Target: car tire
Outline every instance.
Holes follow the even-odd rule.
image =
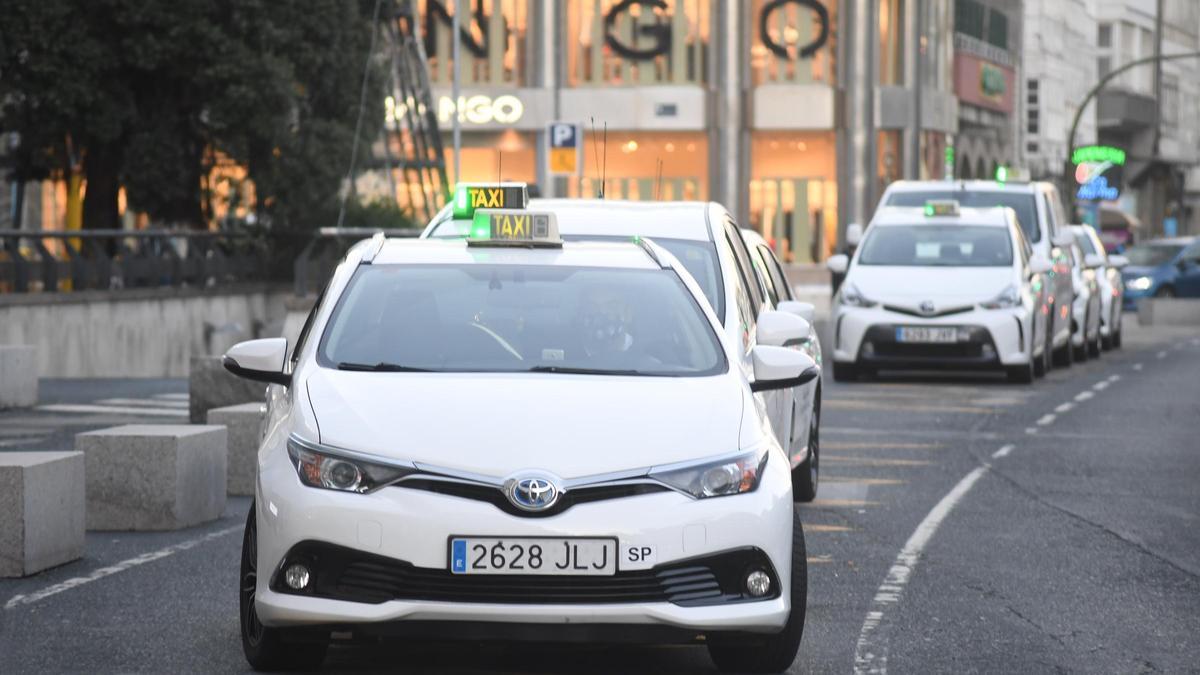
[[[239,613],[243,652],[249,664],[256,671],[283,671],[310,670],[318,668],[324,660],[328,645],[324,643],[302,642],[287,642],[285,630],[265,627],[258,620],[255,605],[255,597],[257,581],[257,538],[255,505],[252,500],[244,532],[239,580]]]
[[[856,364],[850,363],[842,363],[833,361],[833,378],[835,382],[852,382],[858,380],[858,370]]]
[[[811,417],[809,435],[809,454],[804,462],[792,469],[792,477],[793,497],[796,502],[811,502],[816,498],[819,482],[819,433],[820,393],[818,389],[813,413]]]
[[[1174,288],[1170,286],[1162,286],[1154,292],[1154,297],[1159,298],[1173,298],[1177,296]]]
[[[711,635],[707,641],[710,657],[721,672],[752,673],[782,673],[792,666],[797,656],[802,637],[806,613],[807,597],[807,559],[802,524],[798,514],[793,508],[792,562],[791,567],[791,611],[782,631],[773,635],[764,636],[742,635]]]
[[[1007,378],[1010,382],[1018,384],[1028,384],[1033,382],[1035,366],[1032,357],[1029,363],[1022,365],[1006,367]]]
[[[1112,336],[1112,343],[1113,349],[1120,349],[1122,345],[1122,329],[1118,328]]]
[[[1039,377],[1043,377],[1048,374],[1052,367],[1052,339],[1050,333],[1050,324],[1048,321],[1046,331],[1044,331],[1045,335],[1042,353],[1035,364],[1035,376]]]
[[[1073,359],[1077,362],[1082,363],[1087,361],[1089,356],[1089,336],[1087,328],[1089,323],[1089,317],[1086,315],[1081,329],[1082,335],[1080,346],[1076,347],[1072,344]]]
[[[1096,359],[1100,358],[1102,350],[1101,337],[1099,333],[1099,329],[1093,334],[1093,339],[1088,345],[1088,349],[1090,358]]]
[[[1069,335],[1068,338],[1062,347],[1054,351],[1053,357],[1054,367],[1071,367],[1073,360],[1073,347]],[[1051,326],[1054,324],[1051,321]]]

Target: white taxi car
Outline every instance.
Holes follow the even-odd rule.
[[[719,668],[776,673],[792,664],[801,639],[806,609],[806,561],[802,528],[793,506],[789,463],[754,392],[796,386],[819,377],[819,367],[801,351],[766,344],[753,347],[751,375],[735,365],[742,355],[717,335],[722,328],[696,283],[668,251],[649,242],[562,243],[552,214],[524,211],[478,211],[471,239],[450,241],[372,240],[354,246],[336,270],[289,359],[284,338],[242,342],[229,350],[224,364],[234,374],[271,383],[266,434],[259,450],[256,491],[245,529],[241,569],[241,628],[245,656],[255,669],[296,668],[320,663],[331,640],[354,642],[397,636],[478,639],[628,639],[705,644]],[[795,339],[805,326],[796,316],[775,311],[760,318],[759,330],[778,340]]]
[[[1031,249],[1011,208],[960,208],[956,201],[931,202],[922,209],[897,207],[880,209],[851,260],[836,255],[829,260],[830,268],[846,271],[846,277],[835,299],[833,365],[835,379],[845,381],[883,369],[911,368],[932,369],[952,367],[980,369],[1003,368],[1013,381],[1028,383],[1035,377],[1035,364],[1048,347],[1045,314],[1039,310],[1038,293],[1052,262]]]
[[[817,334],[810,328],[815,310],[811,304],[795,301],[778,262],[767,248],[772,268],[756,249],[752,232],[738,227],[726,209],[714,202],[644,202],[601,199],[528,199],[524,183],[465,183],[457,185],[454,199],[435,216],[422,234],[422,238],[453,239],[469,236],[475,203],[552,212],[556,215],[561,234],[566,241],[626,241],[635,237],[649,238],[673,254],[697,282],[721,322],[725,338],[741,350],[737,363],[745,370],[750,368],[749,353],[756,344],[784,345],[773,341],[772,332],[759,329],[761,314],[777,310],[800,316],[810,325],[805,337],[786,345],[803,351],[821,364],[821,352]],[[761,394],[775,433],[789,455],[793,470],[794,494],[798,501],[809,502],[817,497],[819,461],[820,380],[799,387]]]

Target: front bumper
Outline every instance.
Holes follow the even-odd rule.
[[[263,454],[258,490],[258,579],[256,609],[264,626],[303,627],[432,622],[568,625],[657,626],[699,631],[777,632],[790,613],[792,508],[789,463],[774,450],[756,492],[698,501],[671,491],[578,504],[555,516],[535,518],[507,514],[489,502],[415,489],[392,487],[364,495],[339,493],[301,486],[283,448]],[[449,575],[449,538],[454,536],[615,537],[618,541],[618,572],[616,577],[581,577],[572,598],[566,577],[467,577]],[[315,545],[361,564],[346,584],[344,563],[325,585],[326,592],[310,594],[283,593],[275,578],[287,556]],[[759,601],[735,597],[726,573],[709,563],[723,555],[754,550],[767,562],[779,592]],[[712,575],[681,586],[671,577],[689,569],[688,561],[704,561]],[[630,548],[653,550],[651,558],[634,562],[627,559]],[[706,598],[692,593],[708,583]],[[603,594],[605,582],[614,594]]]
[[[1030,357],[1029,341],[1032,334],[1032,314],[1023,308],[996,310],[975,309],[935,318],[919,317],[878,306],[871,308],[839,308],[835,322],[835,361],[879,368],[973,368],[984,369],[1027,364]],[[896,328],[904,326],[937,327],[953,327],[959,330],[959,341],[947,344],[917,344],[896,342]]]

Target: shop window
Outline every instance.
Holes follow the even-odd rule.
[[[580,0],[567,3],[567,82],[569,86],[645,85],[662,84],[700,84],[706,81],[706,72],[710,56],[709,45],[712,0],[656,0],[650,3],[631,0]]]
[[[782,261],[789,262],[811,262],[824,260],[836,246],[837,208],[836,157],[835,135],[830,132],[754,132],[751,137],[751,165],[752,175],[749,187],[749,226],[760,232]]]
[[[707,136],[702,133],[672,132],[621,132],[609,130],[606,150],[601,142],[585,134],[582,178],[569,180],[568,194],[577,197],[596,197],[600,192],[602,172],[604,176],[604,195],[611,199],[650,200],[703,200],[708,198],[708,149]]]
[[[494,85],[520,86],[526,84],[531,44],[528,38],[530,0],[418,0],[418,8],[431,81],[434,86],[450,86],[453,79],[453,61],[452,18],[457,8],[463,12],[460,19],[460,81],[463,86]]]
[[[755,85],[778,83],[804,84],[818,82],[832,85],[835,81],[836,65],[836,41],[838,0],[815,0],[811,2],[781,2],[777,0],[753,0],[750,4],[750,63],[752,78]],[[885,0],[885,4],[901,5],[904,0]],[[902,26],[902,22],[893,25]]]

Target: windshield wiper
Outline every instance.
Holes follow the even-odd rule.
[[[540,365],[528,368],[526,372],[549,373],[578,374],[611,375],[625,376],[634,375],[651,375],[638,370],[631,370],[603,369],[576,367],[544,365]]]
[[[428,369],[407,366],[386,362],[381,362],[374,364],[368,364],[348,362],[340,362],[336,365],[338,370],[351,371],[380,372],[432,372]]]

